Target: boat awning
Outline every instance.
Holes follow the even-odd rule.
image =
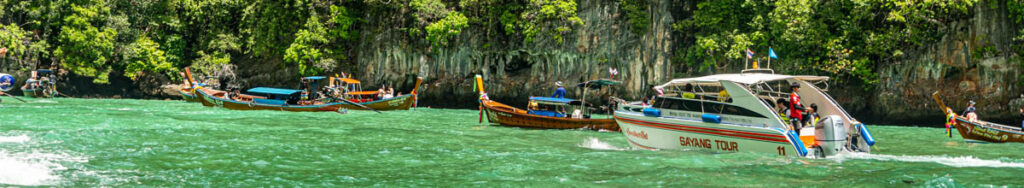
[[[598,80],[593,80],[577,84],[577,87],[587,87],[595,89],[598,89],[604,86],[616,85],[621,83],[621,81],[616,80],[604,79],[600,79]]]
[[[249,93],[264,94],[285,95],[290,95],[301,92],[301,90],[285,89],[278,88],[260,87],[256,87],[258,88],[253,88],[246,91]]]
[[[567,98],[562,98],[542,97],[529,97],[530,101],[539,103],[548,104],[561,105],[568,104],[578,100]]]
[[[375,95],[379,93],[378,91],[350,91],[352,92],[348,92],[345,94],[354,95]]]
[[[358,84],[361,82],[359,81],[354,79],[348,78],[339,78],[339,80],[340,80],[347,83],[354,84]]]
[[[37,72],[40,73],[44,73],[49,74],[47,73],[51,73],[54,71],[47,69],[38,69]]]
[[[793,79],[811,82],[826,81],[830,78],[823,76],[791,75],[757,73],[746,73],[744,74],[719,74],[700,77],[676,79],[655,87],[661,88],[689,83],[693,83],[697,84],[704,83],[716,83],[722,81],[729,81],[742,84],[755,84],[763,82]]]

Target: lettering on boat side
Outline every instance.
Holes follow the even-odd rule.
[[[405,100],[390,100],[392,101],[388,101],[388,105],[393,107],[401,105],[404,101]]]
[[[695,138],[680,136],[679,138],[681,146],[699,148],[709,149],[713,149],[712,146],[712,139],[702,138]],[[732,141],[714,140],[714,149],[725,151],[738,151],[738,144]]]
[[[624,129],[627,135],[637,138],[647,140],[648,138],[647,134],[643,131],[642,130],[638,132],[628,129]]]
[[[993,129],[985,127],[979,127],[981,128],[970,129],[970,134],[979,136],[995,140],[1002,141],[1006,141],[1008,137],[1006,136],[1008,135],[1000,135],[998,130]]]

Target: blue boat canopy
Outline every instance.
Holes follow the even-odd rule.
[[[307,76],[309,77],[304,77],[304,79],[311,80],[321,80],[327,78],[323,76]]]
[[[529,98],[531,102],[536,102],[548,104],[568,104],[575,101],[579,101],[578,100],[567,98],[562,98],[542,97],[531,97]]]
[[[35,72],[40,73],[51,73],[54,71],[47,69],[39,69]]]
[[[256,87],[258,88],[254,88],[247,90],[247,92],[252,93],[264,94],[285,95],[290,95],[301,92],[301,90],[285,89],[276,88],[262,87]]]

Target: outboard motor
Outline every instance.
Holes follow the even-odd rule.
[[[843,119],[838,115],[831,115],[824,118],[820,119],[815,128],[815,139],[817,144],[821,149],[815,152],[823,152],[818,156],[830,156],[842,151],[846,144],[847,140],[847,131],[845,127]]]

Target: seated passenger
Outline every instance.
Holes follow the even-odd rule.
[[[813,102],[807,110],[805,117],[804,116],[805,121],[809,121],[809,123],[803,123],[811,127],[815,127],[817,122],[818,121],[820,116],[819,115],[816,110],[817,110],[818,106],[814,103]]]
[[[970,100],[969,103],[969,105],[962,114],[966,114],[965,115],[968,120],[968,121],[977,123],[979,122],[979,118],[976,112],[976,106],[975,108],[976,103],[972,100]]]
[[[788,103],[785,99],[781,98],[780,98],[776,100],[775,110],[776,108],[777,112],[783,121],[788,123],[789,122],[788,113],[790,111],[788,107]]]
[[[695,99],[696,97],[696,96],[693,92],[693,85],[688,83],[684,86],[684,92],[680,94],[680,98],[691,99]]]

